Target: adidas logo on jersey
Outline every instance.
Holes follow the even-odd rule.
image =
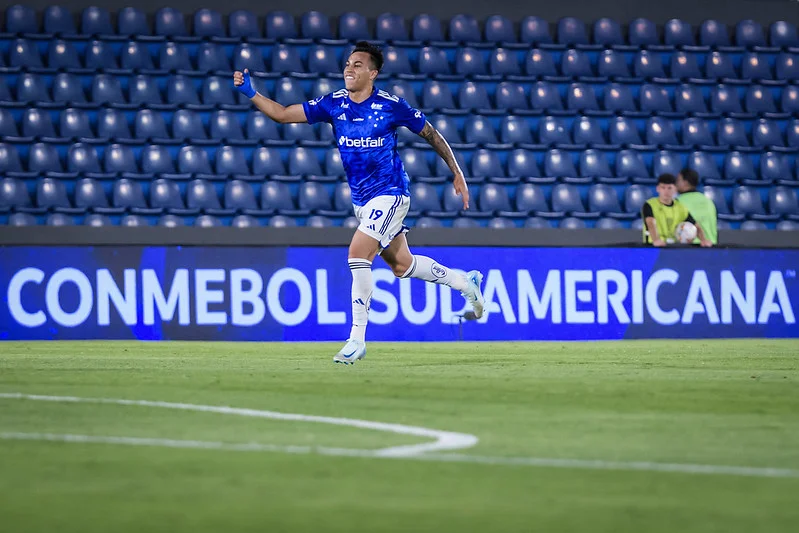
[[[345,136],[340,136],[337,143],[341,146],[352,147],[357,147],[372,148],[383,147],[385,139],[381,137],[377,139],[366,137],[352,139]]]
[[[337,120],[346,120],[346,115],[343,113],[337,117]]]

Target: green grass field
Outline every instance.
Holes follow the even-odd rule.
[[[0,530],[10,532],[323,532],[715,532],[796,532],[799,518],[799,346],[795,341],[733,341],[585,343],[370,344],[368,359],[351,367],[331,364],[335,344],[124,343],[108,342],[0,343]],[[431,438],[304,420],[285,420],[153,406],[12,397],[12,393],[61,397],[128,399],[242,408],[400,424],[474,435],[480,441],[472,447],[401,458],[376,457],[374,450],[433,442]],[[63,442],[64,435],[80,435],[84,442]],[[97,442],[109,437],[128,438],[118,443]]]

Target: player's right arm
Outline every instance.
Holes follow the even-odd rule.
[[[243,73],[239,71],[234,72],[234,85],[237,89],[248,97],[259,110],[273,120],[279,123],[303,123],[308,122],[303,106],[299,104],[284,106],[258,93],[252,86],[249,73],[247,69]]]
[[[652,208],[648,203],[644,203],[642,210],[642,215],[651,240],[653,245],[657,247],[662,247],[667,244],[661,239],[657,230],[657,225]]]

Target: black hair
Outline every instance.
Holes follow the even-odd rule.
[[[366,41],[359,41],[351,53],[360,52],[365,52],[371,57],[372,63],[372,69],[374,70],[381,71],[384,61],[382,50],[378,47]]]
[[[665,174],[661,174],[658,178],[658,182],[657,180],[658,185],[663,184],[669,184],[673,185],[676,183],[676,179],[674,175],[666,173]]]
[[[687,168],[680,171],[680,175],[694,190],[698,186],[699,182],[699,177],[698,173],[694,170],[689,168]]]

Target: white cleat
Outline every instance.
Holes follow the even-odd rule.
[[[467,287],[462,293],[462,294],[472,306],[476,318],[478,319],[483,316],[484,308],[484,299],[481,290],[481,286],[483,279],[482,273],[476,270],[466,273]]]
[[[349,339],[342,349],[334,356],[333,360],[335,363],[352,364],[356,361],[365,358],[366,354],[366,343],[358,340]]]

